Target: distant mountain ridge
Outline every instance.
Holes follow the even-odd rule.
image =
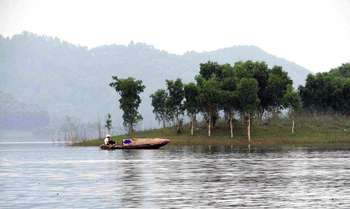
[[[96,121],[99,116],[102,120],[106,114],[111,112],[116,126],[121,127],[121,113],[118,107],[116,94],[108,85],[111,80],[111,76],[126,77],[131,76],[142,80],[147,87],[142,95],[143,102],[140,108],[144,118],[144,123],[146,128],[157,126],[152,111],[149,95],[157,89],[165,87],[165,79],[181,78],[186,82],[192,81],[199,70],[199,63],[205,62],[209,60],[221,63],[233,63],[240,60],[255,60],[264,61],[270,65],[281,65],[290,75],[296,86],[304,83],[305,78],[310,71],[301,66],[270,54],[255,46],[235,46],[208,52],[189,52],[182,55],[172,54],[142,43],[131,43],[127,46],[121,45],[107,45],[89,49],[87,47],[77,46],[55,38],[44,36],[39,36],[29,32],[23,32],[10,38],[0,37],[0,90],[11,95],[22,102],[30,104],[36,104],[56,118],[68,115],[77,117],[84,121]]]
[[[10,95],[4,93],[0,91],[0,130],[8,130],[17,129],[26,130],[30,130],[34,128],[40,128],[49,124],[49,116],[47,112],[42,110],[35,105],[25,104],[18,101]]]

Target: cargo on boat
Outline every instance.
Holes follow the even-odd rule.
[[[100,148],[104,150],[124,149],[158,149],[163,146],[169,143],[170,141],[169,139],[153,138],[138,138],[136,139],[124,139],[122,145],[115,144],[113,145],[106,145],[104,144],[100,145]]]

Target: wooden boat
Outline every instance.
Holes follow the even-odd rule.
[[[104,150],[126,149],[158,149],[163,146],[169,143],[170,141],[169,139],[153,138],[139,138],[137,139],[132,139],[132,143],[128,144],[118,145],[117,144],[113,145],[106,145],[104,144],[100,145],[100,148]]]

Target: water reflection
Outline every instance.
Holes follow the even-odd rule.
[[[103,151],[93,147],[89,148],[83,148],[59,146],[49,146],[45,144],[23,144],[20,148],[14,144],[0,144],[0,208],[73,208],[119,208],[123,207],[138,208],[191,208],[195,207],[212,208],[239,207],[255,208],[259,207],[278,208],[333,208],[350,206],[350,151],[319,151],[303,149],[297,150],[262,150],[252,146],[249,151],[247,147],[217,146],[190,146],[186,147],[170,146],[160,150],[129,150]]]

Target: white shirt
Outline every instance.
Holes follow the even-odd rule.
[[[105,145],[107,145],[109,141],[109,138],[106,137],[104,140]]]

